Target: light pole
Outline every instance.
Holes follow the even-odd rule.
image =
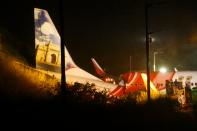
[[[131,73],[131,56],[130,54],[129,61],[129,70]]]
[[[65,40],[64,34],[65,36],[64,29],[64,15],[63,11],[64,13],[63,6],[63,0],[59,0],[60,14],[60,32],[61,46],[60,45],[61,49],[61,93],[63,94],[65,93],[66,83],[65,67],[65,48],[64,44]]]
[[[148,101],[149,103],[151,99],[150,98],[150,59],[149,61],[150,55],[150,44],[151,40],[150,37],[151,32],[149,32],[149,27],[148,29],[149,25],[148,20],[148,15],[149,11],[148,13],[149,8],[153,6],[154,5],[159,5],[165,3],[164,1],[160,1],[160,2],[151,3],[147,2],[145,4],[145,25],[146,41],[146,63],[147,79],[147,93]]]
[[[155,66],[156,59],[155,61],[156,54],[157,54],[159,53],[155,51],[153,55],[153,70],[155,73],[156,69],[156,64]]]
[[[145,3],[145,28],[146,32],[145,30],[146,34],[146,64],[147,78],[147,98],[149,103],[150,101],[150,62],[149,58],[151,57],[149,57],[150,47],[150,42],[149,44],[150,40],[148,26],[148,8],[152,6],[151,5],[150,3]]]
[[[153,55],[153,70],[155,73],[156,69],[156,55],[159,54],[164,53],[162,52],[155,51]]]

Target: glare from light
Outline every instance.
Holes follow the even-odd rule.
[[[161,67],[159,71],[162,73],[166,73],[167,72],[167,68],[163,67]]]
[[[151,37],[151,42],[155,42],[156,41],[155,38]]]

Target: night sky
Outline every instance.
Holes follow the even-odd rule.
[[[131,71],[145,71],[146,67],[145,50],[145,39],[144,0],[95,0],[89,1],[85,0],[79,1],[72,0],[69,1],[65,0],[63,5],[64,9],[64,18],[66,46],[76,64],[82,68],[93,74],[95,74],[90,58],[94,57],[101,66],[109,73],[116,75],[129,71],[129,58],[131,55]],[[197,7],[196,9],[197,1],[195,0],[169,0],[164,4],[152,6],[149,10],[149,31],[153,32],[152,36],[155,40],[151,45],[150,51],[151,69],[152,67],[153,51],[161,51],[164,53],[156,55],[156,63],[159,65],[164,65],[170,68],[176,67],[180,70],[197,70]],[[20,0],[15,4],[10,4],[10,1],[1,5],[1,28],[8,31],[13,37],[19,41],[14,47],[17,46],[22,55],[27,55],[27,59],[31,59],[34,55],[30,49],[34,47],[34,34],[33,7],[42,8],[47,10],[58,30],[60,21],[59,12],[59,5],[58,0],[29,0],[26,2]],[[151,0],[154,2],[157,0]],[[30,51],[27,52],[28,48]]]

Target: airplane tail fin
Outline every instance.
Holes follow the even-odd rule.
[[[94,58],[91,58],[91,60],[95,69],[96,73],[100,76],[102,76],[102,77],[106,75],[105,71],[101,68]]]
[[[42,66],[42,67],[48,65],[47,66],[46,68],[49,69],[49,65],[50,66],[54,68],[55,66],[58,67],[61,65],[61,61],[60,42],[60,36],[53,23],[47,11],[42,9],[34,8],[34,14],[35,32],[35,39],[36,57],[36,66],[37,68]],[[66,47],[65,48],[65,69],[67,70],[71,68],[77,67],[77,66],[72,59]]]
[[[42,71],[47,71],[48,74],[57,77],[59,80],[61,77],[61,61],[60,40],[61,42],[60,36],[53,23],[47,11],[42,9],[34,8],[34,12],[35,32],[35,52],[36,64],[36,68]],[[65,45],[65,64],[66,82],[70,84],[74,84],[76,82],[84,84],[90,83],[92,84],[94,83],[96,88],[98,91],[107,90],[111,91],[112,90],[116,87],[116,85],[107,83],[96,77],[84,70],[77,66],[72,59]]]

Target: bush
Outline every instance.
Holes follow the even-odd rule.
[[[178,112],[177,108],[177,101],[172,100],[164,97],[155,99],[148,103],[142,100],[146,97],[146,91],[141,91],[133,93],[128,93],[127,95],[117,98],[118,97],[109,96],[106,91],[97,92],[94,84],[85,83],[85,85],[78,83],[74,83],[74,85],[66,85],[66,89],[65,94],[61,94],[60,86],[59,82],[55,79],[51,77],[38,72],[30,67],[24,67],[21,65],[16,66],[15,59],[8,57],[0,57],[0,82],[1,104],[5,108],[4,112],[9,112],[5,115],[15,115],[18,117],[22,117],[15,114],[23,114],[26,121],[31,118],[50,121],[56,119],[73,120],[66,123],[74,121],[87,122],[88,118],[88,124],[94,124],[98,122],[118,124],[119,125],[131,124],[132,125],[138,124],[142,125],[149,124],[161,125],[168,129],[167,125],[176,125],[182,123],[189,125],[193,124],[196,120],[195,116],[197,115],[196,110],[197,105],[193,105],[194,115]],[[9,104],[9,106],[2,104],[2,100],[10,99],[12,101],[18,101],[15,103]]]

